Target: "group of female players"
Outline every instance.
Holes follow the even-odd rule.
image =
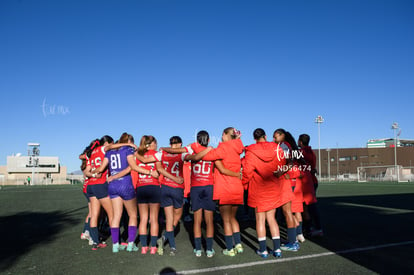
[[[163,255],[165,242],[169,244],[169,254],[173,257],[177,252],[174,231],[180,220],[183,212],[184,197],[189,196],[194,216],[194,254],[198,257],[203,255],[201,226],[203,217],[206,225],[206,257],[212,257],[216,254],[213,248],[214,226],[214,215],[217,205],[223,222],[225,249],[221,252],[227,256],[234,256],[244,250],[241,240],[240,228],[236,215],[239,206],[244,204],[244,193],[248,192],[247,205],[255,209],[256,228],[259,247],[256,253],[264,259],[270,255],[281,257],[283,251],[297,251],[300,247],[299,242],[305,241],[302,231],[302,214],[307,205],[316,204],[315,187],[317,182],[314,172],[316,159],[309,145],[309,136],[305,134],[301,135],[298,141],[300,149],[290,133],[282,129],[276,130],[273,135],[273,142],[269,142],[263,129],[258,128],[252,133],[256,143],[245,148],[240,138],[242,133],[231,126],[223,130],[222,141],[217,148],[208,147],[209,135],[206,131],[197,132],[197,141],[184,148],[180,136],[170,137],[170,147],[157,149],[157,140],[152,136],[142,136],[138,147],[134,143],[134,138],[125,132],[116,143],[109,135],[93,141],[81,154],[82,168],[85,178],[84,191],[89,203],[89,211],[81,238],[89,240],[93,250],[107,245],[99,242],[98,221],[101,208],[105,210],[108,218],[112,240],[112,250],[115,254],[121,250],[138,251],[135,241],[138,230],[141,254],[156,254]],[[282,210],[287,229],[287,243],[281,245],[279,228],[275,213],[278,208]],[[124,210],[128,216],[128,243],[120,242],[120,224]],[[163,208],[165,219],[165,233],[159,237],[159,211]],[[273,242],[273,249],[269,252],[266,247],[266,221],[269,227]],[[148,242],[148,223],[150,229]]]

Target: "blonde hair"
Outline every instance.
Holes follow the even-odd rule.
[[[148,135],[144,135],[141,139],[140,144],[137,151],[138,151],[138,154],[143,156],[148,150],[148,149],[152,142],[156,141],[155,137]]]

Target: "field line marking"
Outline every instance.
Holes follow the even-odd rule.
[[[348,206],[364,208],[370,209],[379,210],[384,212],[384,214],[403,214],[414,213],[414,210],[404,209],[392,208],[376,206],[371,205],[359,204],[349,203],[343,202],[339,202],[338,205]]]
[[[341,254],[345,254],[363,251],[374,250],[382,248],[407,245],[414,244],[414,241],[408,241],[404,242],[394,243],[372,246],[343,250],[335,252],[327,252],[310,255],[299,256],[295,257],[278,259],[268,260],[259,261],[241,264],[237,264],[200,269],[186,270],[177,272],[177,274],[192,274],[212,272],[240,268],[269,264],[287,262],[299,260],[315,258],[320,257],[329,256]]]

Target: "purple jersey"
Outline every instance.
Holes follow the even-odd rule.
[[[128,146],[124,146],[116,150],[111,150],[105,153],[105,158],[107,158],[109,163],[109,171],[111,176],[113,176],[119,173],[125,169],[128,168],[129,164],[128,165],[127,157],[134,154],[134,150],[132,147]],[[116,180],[119,181],[131,177],[130,174],[125,175],[125,176],[118,179]]]

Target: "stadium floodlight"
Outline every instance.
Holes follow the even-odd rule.
[[[318,125],[318,174],[320,180],[321,178],[321,160],[320,143],[320,124],[324,122],[323,116],[319,115],[315,118],[315,123],[319,124]]]
[[[330,153],[331,149],[329,148],[326,149],[328,156],[328,168],[327,166],[328,170],[328,182],[330,182],[331,175],[330,168]]]
[[[397,122],[393,122],[392,126],[390,128],[394,130],[394,160],[395,170],[397,174],[397,182],[399,182],[399,172],[397,164],[397,131],[399,128],[399,126]]]

